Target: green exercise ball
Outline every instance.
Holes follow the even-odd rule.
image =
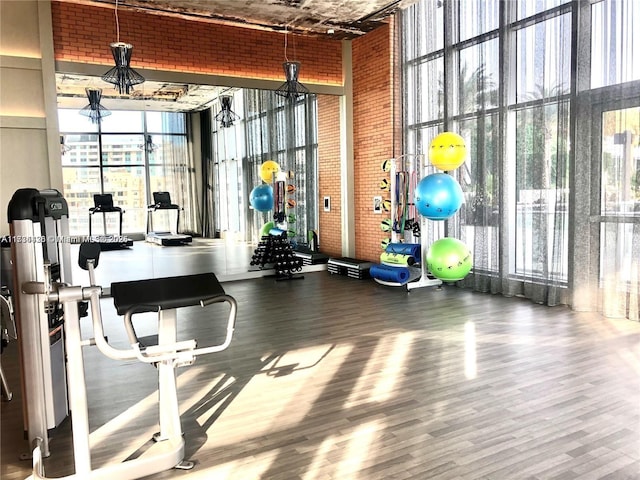
[[[453,282],[461,280],[467,276],[472,267],[472,254],[469,248],[461,241],[455,238],[445,237],[432,243],[427,252],[426,259],[427,268],[433,276],[445,282]]]
[[[266,223],[265,223],[261,229],[260,231],[260,235],[261,237],[266,236],[268,236],[271,229],[275,228],[275,226],[274,222],[270,221]]]

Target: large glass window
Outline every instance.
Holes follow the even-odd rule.
[[[567,12],[516,30],[516,91],[515,118],[511,115],[510,120],[515,123],[515,173],[515,199],[516,203],[515,218],[516,230],[511,242],[515,255],[515,274],[533,278],[552,279],[562,282],[568,281],[568,226],[569,124],[569,104],[568,97],[571,81],[571,15]]]
[[[213,130],[213,156],[215,185],[216,221],[215,228],[221,234],[240,234],[240,238],[254,242],[259,241],[262,228],[274,220],[272,212],[256,211],[249,203],[250,192],[265,181],[260,176],[261,165],[267,160],[276,161],[288,186],[284,219],[278,220],[278,227],[286,229],[291,241],[307,243],[307,231],[317,228],[317,115],[315,95],[307,95],[294,101],[286,100],[271,91],[246,89],[234,92],[234,110],[241,118],[230,128],[223,128],[214,123]]]
[[[592,39],[591,47],[592,51],[591,88],[597,88],[640,79],[640,63],[637,59],[640,39],[640,33],[638,29],[638,18],[640,18],[640,3],[636,1],[604,0],[593,4],[591,9]]]
[[[517,0],[517,19],[520,19],[544,12],[552,9],[570,1],[571,0]]]
[[[518,282],[556,283],[566,285],[568,274],[566,253],[569,233],[567,215],[568,189],[569,102],[571,83],[571,4],[561,0],[508,2],[472,0],[458,1],[444,0],[439,2],[420,2],[403,13],[403,60],[405,140],[405,152],[427,153],[434,136],[443,131],[454,131],[464,137],[468,151],[466,162],[450,174],[462,185],[465,201],[458,214],[445,222],[444,234],[461,239],[473,251],[474,265],[471,280],[480,290],[492,290],[503,287],[492,280],[506,274],[508,291],[519,291]],[[444,233],[434,227],[423,240],[428,244]],[[502,245],[509,245],[508,253],[502,250]]]
[[[423,0],[402,11],[404,153],[427,153],[432,139],[441,131],[455,131],[465,139],[469,156],[453,174],[463,188],[465,202],[457,215],[445,221],[445,234],[461,239],[473,251],[473,270],[461,283],[479,290],[524,296],[549,305],[572,303],[582,309],[595,307],[589,302],[599,302],[598,309],[608,314],[638,319],[637,277],[639,252],[638,127],[640,123],[640,63],[635,59],[640,11],[639,2],[611,0],[572,2],[568,0],[445,0],[433,1]],[[441,231],[423,233],[423,243],[431,243]]]
[[[103,234],[105,225],[102,218],[90,218],[89,209],[94,206],[93,194],[112,193],[114,204],[125,210],[122,229],[124,233],[140,233],[145,231],[147,208],[153,191],[169,191],[174,198],[183,189],[175,174],[187,165],[186,121],[184,114],[162,112],[114,111],[99,124],[93,124],[75,110],[59,110],[59,123],[64,146],[62,158],[64,191],[70,210],[70,230],[72,235],[89,235],[89,220],[92,220],[92,234]],[[118,215],[107,215],[105,217],[107,233],[112,234],[118,233]]]
[[[601,215],[623,215],[640,217],[640,107],[604,112],[602,122],[602,150],[601,173]]]
[[[466,0],[459,3],[459,34],[461,42],[498,28],[499,14],[499,0]]]
[[[498,103],[499,61],[499,43],[497,37],[460,50],[459,59],[458,82],[459,80],[458,112],[462,114],[471,113],[497,107]]]
[[[243,166],[243,173],[245,190],[249,191],[262,182],[259,175],[260,167],[265,160],[272,160],[278,163],[282,172],[286,172],[286,183],[291,187],[286,194],[287,204],[285,221],[281,224],[287,228],[289,237],[295,242],[307,243],[307,231],[317,228],[317,116],[315,95],[307,95],[294,101],[285,100],[271,91],[259,90],[244,90],[246,161]],[[265,223],[272,220],[268,215],[249,209],[248,214],[250,228],[249,237],[255,239]]]

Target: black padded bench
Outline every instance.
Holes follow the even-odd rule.
[[[197,348],[193,347],[192,353],[197,354],[211,353],[223,350],[228,346],[232,336],[236,316],[237,306],[234,298],[226,294],[214,273],[199,274],[133,281],[117,282],[111,284],[111,293],[117,313],[124,316],[126,330],[131,344],[139,344],[147,349],[148,345],[143,345],[135,332],[131,319],[132,315],[147,312],[158,312],[159,320],[159,331],[158,339],[162,345],[172,344],[183,345],[187,342],[175,344],[176,309],[184,307],[197,306],[206,306],[214,303],[225,302],[229,304],[230,310],[227,325],[227,332],[225,342],[219,345]]]
[[[198,305],[207,300],[209,304],[211,299],[225,295],[225,292],[214,273],[200,274],[133,281],[111,283],[111,292],[118,315],[123,315],[130,313],[156,312],[160,310],[165,310]]]

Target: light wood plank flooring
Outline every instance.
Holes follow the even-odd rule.
[[[271,277],[224,283],[225,290],[239,302],[238,321],[230,349],[198,359],[193,366],[179,369],[179,392],[187,456],[197,464],[192,471],[168,471],[147,478],[245,480],[450,479],[454,480],[569,479],[634,480],[640,479],[640,324],[533,304],[527,300],[475,293],[450,287],[407,290],[381,286],[372,281],[314,272],[305,274],[304,280],[277,282]],[[85,348],[94,466],[125,459],[144,445],[155,431],[157,372],[153,367],[133,362],[117,362],[103,357],[94,346]],[[10,345],[1,358],[15,393],[14,401],[2,404],[1,479],[23,479],[29,474],[30,464],[17,458],[29,448],[23,436],[16,344]],[[214,343],[223,333],[222,321],[208,320],[198,308],[179,313],[181,339],[197,338],[200,344]],[[52,454],[45,462],[48,476],[56,477],[73,473],[70,428],[67,420],[51,441]],[[124,345],[125,336],[110,299],[103,299],[107,334],[113,343]],[[151,315],[138,322],[141,333],[152,333],[155,321]],[[224,312],[212,306],[212,315],[220,319]]]

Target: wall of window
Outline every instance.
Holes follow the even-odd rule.
[[[89,235],[89,221],[93,221],[92,234],[103,234],[105,225],[102,217],[89,217],[89,209],[94,206],[93,194],[111,193],[115,204],[125,211],[123,218],[123,233],[141,233],[146,231],[147,206],[151,203],[152,191],[169,191],[174,198],[182,188],[175,178],[176,165],[186,164],[187,155],[186,122],[184,114],[178,113],[131,111],[113,111],[111,115],[103,118],[100,124],[95,124],[79,114],[78,110],[62,109],[58,113],[61,136],[64,194],[70,208],[70,230],[72,235]],[[108,234],[118,233],[118,216],[106,214],[104,219]]]
[[[444,235],[454,236],[466,242],[474,254],[473,272],[463,283],[479,290],[526,296],[542,304],[578,303],[577,294],[583,291],[580,271],[588,264],[602,265],[603,253],[593,253],[606,237],[589,221],[589,212],[599,214],[600,203],[621,195],[606,196],[609,186],[593,182],[593,172],[599,172],[601,150],[606,162],[621,152],[610,144],[617,137],[611,136],[602,144],[591,141],[594,135],[601,137],[600,121],[614,127],[609,117],[592,119],[593,104],[603,98],[620,101],[636,98],[640,104],[640,66],[632,57],[632,46],[638,39],[635,26],[640,19],[638,2],[546,0],[423,0],[402,12],[402,61],[405,153],[428,153],[431,140],[441,131],[455,131],[465,138],[469,154],[466,162],[453,173],[465,192],[465,203],[456,216],[427,233],[427,244]],[[638,156],[637,137],[628,137],[626,186],[621,186],[614,167],[608,166],[602,182],[613,183],[616,191],[627,188],[625,212],[640,212],[640,197],[634,187]],[[614,110],[631,135],[637,135],[638,122],[630,120],[637,112],[633,100],[622,103],[631,109]],[[638,298],[637,270],[615,288]],[[632,247],[615,252],[628,266],[639,263]],[[640,244],[628,234],[622,245]],[[632,231],[637,220],[629,220],[628,231]],[[576,111],[576,106],[585,105],[584,115]]]
[[[307,243],[307,231],[317,229],[317,107],[315,95],[307,95],[294,101],[286,100],[272,91],[251,89],[235,91],[232,110],[240,117],[232,127],[223,128],[213,119],[213,172],[216,189],[215,228],[220,234],[231,235],[238,239],[256,242],[260,240],[260,231],[265,224],[273,220],[273,212],[257,212],[249,205],[250,190],[264,182],[260,176],[260,167],[265,160],[272,160],[278,163],[282,172],[290,172],[286,181],[291,186],[286,200],[291,200],[286,209],[287,218],[286,225],[290,238],[299,243]],[[212,109],[212,119],[218,110]]]

